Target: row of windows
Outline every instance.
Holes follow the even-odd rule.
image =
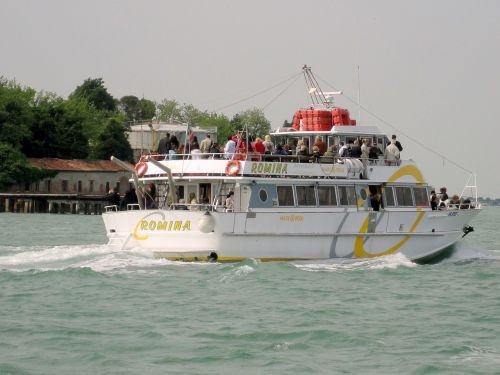
[[[101,184],[99,188],[100,191],[96,191],[95,186],[95,180],[88,180],[88,193],[96,192],[107,193],[110,189],[110,182],[106,182],[106,186],[104,188]],[[61,189],[60,191],[64,193],[71,193],[76,192],[71,188],[69,180],[61,180]],[[31,185],[28,182],[25,186],[25,191],[31,191],[33,188],[33,191],[38,192],[40,191],[40,182],[38,181]],[[52,192],[53,188],[53,181],[48,178],[45,182],[45,186],[44,191],[50,193]],[[80,179],[75,187],[77,192],[79,193],[83,192],[83,183]],[[118,190],[120,189],[120,182],[116,182],[114,187]]]
[[[339,206],[337,205],[343,206],[356,205],[356,196],[354,186],[295,186],[297,206]],[[294,195],[294,186],[278,186],[277,189],[279,206],[295,206]]]
[[[306,206],[356,206],[357,200],[355,186],[349,185],[329,186],[300,185],[296,186],[277,186],[278,205],[283,207]],[[427,188],[423,187],[415,187],[392,186],[383,188],[383,203],[385,207],[429,207],[429,202]],[[264,201],[268,198],[266,193],[265,198],[261,193],[260,198]],[[365,194],[362,198],[366,198]]]

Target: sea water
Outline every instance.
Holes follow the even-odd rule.
[[[263,263],[252,260],[229,264],[183,263],[154,259],[150,252],[137,250],[114,252],[109,249],[100,216],[24,214],[0,214],[0,374],[320,374],[355,373],[396,374],[500,374],[500,208],[492,207],[484,210],[471,224],[476,228],[445,257],[435,264],[417,265],[398,255],[368,260],[341,260]]]

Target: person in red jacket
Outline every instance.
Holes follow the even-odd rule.
[[[265,147],[263,143],[261,138],[257,137],[255,142],[254,147],[255,151],[259,153],[260,154],[264,154],[265,152]]]

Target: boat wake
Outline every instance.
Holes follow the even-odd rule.
[[[302,270],[315,272],[324,271],[330,272],[339,271],[372,270],[395,269],[401,267],[411,268],[420,266],[418,264],[411,261],[401,254],[395,254],[381,257],[366,259],[333,259],[317,261],[308,261],[292,262],[291,264]],[[476,245],[466,242],[459,242],[446,251],[442,256],[432,260],[431,264],[449,264],[479,261],[500,261],[500,250],[487,250]]]
[[[113,251],[108,245],[97,244],[93,245],[30,246],[24,247],[0,246],[0,270],[16,272],[33,271],[54,271],[72,268],[88,268],[96,272],[112,272],[117,273],[136,272],[147,269],[151,272],[154,267],[173,266],[205,266],[222,265],[218,263],[196,262],[180,262],[154,258],[152,250],[136,249],[125,251]],[[401,254],[367,259],[344,259],[314,260],[290,262],[292,266],[305,271],[322,272],[396,269],[401,267],[408,268],[419,267],[419,265],[411,261]],[[500,250],[487,250],[469,242],[460,242],[452,247],[441,257],[431,263],[436,264],[448,264],[481,261],[500,261]],[[225,282],[244,276],[254,271],[256,266],[261,263],[249,258],[235,266],[224,266],[220,269],[225,272],[220,281]]]
[[[318,261],[307,261],[293,262],[292,264],[298,268],[307,271],[328,271],[332,272],[337,271],[350,271],[368,269],[376,270],[389,269],[395,269],[399,267],[405,267],[410,268],[418,266],[401,254],[395,254],[381,257],[366,259],[334,259]]]
[[[0,249],[0,270],[16,272],[22,272],[31,270],[42,271],[56,271],[71,268],[89,268],[97,272],[108,272],[106,271],[126,272],[132,270],[155,267],[175,263],[164,259],[155,259],[152,252],[140,249],[136,249],[128,251],[112,251],[108,245],[66,245],[64,246],[38,246],[25,248],[11,247],[4,247]]]

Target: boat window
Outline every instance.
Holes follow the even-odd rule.
[[[343,206],[352,205],[356,205],[356,199],[354,186],[338,186],[339,202],[339,204]]]
[[[268,198],[268,195],[266,190],[262,189],[259,192],[259,197],[262,202],[266,202]]]
[[[278,205],[281,206],[294,206],[293,187],[291,186],[277,186],[278,200]]]
[[[297,198],[297,202],[299,206],[316,206],[316,204],[315,191],[314,186],[296,186]]]
[[[406,187],[398,186],[400,187],[395,187],[395,190],[397,202],[398,206],[413,206],[413,199],[410,187]]]
[[[318,186],[318,191],[319,205],[322,206],[337,206],[337,200],[335,186],[320,186],[319,188]]]
[[[424,187],[414,187],[413,192],[414,190],[415,205],[418,207],[428,207],[429,205],[429,199],[427,193],[427,189]]]
[[[394,196],[393,187],[386,187],[384,188],[385,206],[388,207],[394,207],[395,205],[395,201]]]

